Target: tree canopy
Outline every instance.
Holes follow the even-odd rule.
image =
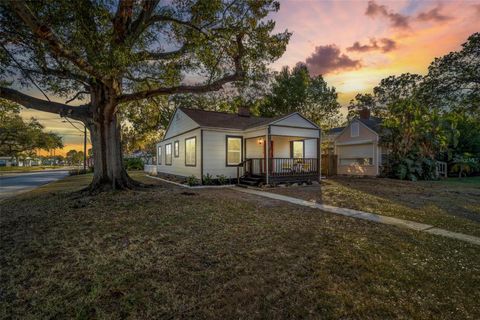
[[[337,93],[334,87],[329,87],[321,75],[313,77],[310,75],[306,65],[299,64],[292,69],[285,67],[273,77],[271,92],[267,94],[265,100],[259,105],[259,113],[264,116],[270,116],[282,115],[297,111],[301,113],[313,121],[325,128],[330,128],[334,126],[339,122],[340,116],[340,105],[337,100]]]
[[[84,122],[90,129],[94,151],[95,173],[91,189],[105,187],[128,188],[134,184],[123,169],[118,114],[120,104],[172,94],[209,92],[222,89],[226,83],[244,81],[264,72],[267,65],[282,55],[290,36],[289,32],[273,33],[275,21],[266,19],[267,15],[280,9],[278,2],[271,0],[250,1],[244,0],[178,0],[162,3],[158,0],[75,1],[67,0],[50,1],[5,1],[0,4],[1,51],[0,58],[1,78],[0,97],[16,102],[26,107],[70,117]],[[45,99],[39,99],[20,91],[21,87],[35,86],[45,95]],[[66,103],[49,102],[49,93],[64,98]],[[85,99],[86,103],[79,106],[70,106],[71,99]]]
[[[44,128],[36,119],[32,118],[26,123],[20,115],[20,111],[18,106],[7,101],[0,99],[0,155],[13,157],[28,156],[32,156],[37,149],[48,150],[59,148],[63,148],[62,140],[60,136],[54,133],[44,131]]]

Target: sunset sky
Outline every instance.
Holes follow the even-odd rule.
[[[480,1],[350,1],[287,0],[281,1],[281,7],[279,12],[270,16],[277,22],[276,27],[278,31],[288,30],[293,33],[286,51],[282,57],[271,66],[275,71],[286,65],[293,66],[300,62],[306,63],[312,74],[323,74],[327,82],[337,88],[340,102],[344,105],[358,92],[371,92],[372,88],[383,78],[407,72],[425,74],[428,66],[433,59],[454,50],[458,50],[471,33],[480,32]],[[73,149],[81,150],[83,141],[82,134],[68,123],[63,123],[58,116],[36,111],[26,110],[22,112],[24,117],[36,116],[49,130],[63,134],[66,151]]]

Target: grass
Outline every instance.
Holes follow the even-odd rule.
[[[278,188],[270,190],[273,192],[319,202],[340,207],[355,209],[429,224],[452,231],[464,233],[480,237],[480,181],[478,177],[470,178],[415,182],[376,178],[335,177],[323,181],[321,185],[302,187]]]
[[[56,169],[61,168],[63,167],[55,166],[37,166],[21,167],[17,166],[11,167],[4,166],[0,167],[0,175],[1,173],[14,172],[27,172],[43,170],[50,169]]]
[[[359,318],[476,319],[480,318],[480,248],[460,241],[344,217],[253,196],[226,189],[193,191],[157,183],[157,187],[146,191],[105,193],[95,197],[80,197],[73,192],[89,183],[89,175],[71,177],[3,202],[0,220],[0,284],[0,317],[28,319],[49,318],[128,318],[132,319],[171,318],[215,319],[236,318],[248,319],[335,318],[355,319]],[[148,179],[137,173],[136,178]]]

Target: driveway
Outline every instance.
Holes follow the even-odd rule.
[[[63,178],[68,175],[68,171],[48,170],[43,171],[26,173],[19,173],[11,174],[0,176],[0,201],[7,198],[36,188],[40,186]]]

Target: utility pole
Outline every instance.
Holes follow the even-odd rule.
[[[83,158],[83,169],[86,170],[87,162],[87,129],[86,124],[82,123],[84,122],[75,121],[73,122],[78,123],[84,126],[84,130],[83,131],[84,135]],[[81,132],[81,130],[72,123],[69,119],[65,117],[65,120],[61,122],[67,122],[69,123],[75,128]]]
[[[83,168],[86,172],[87,160],[87,129],[85,123],[84,126],[84,157]]]

